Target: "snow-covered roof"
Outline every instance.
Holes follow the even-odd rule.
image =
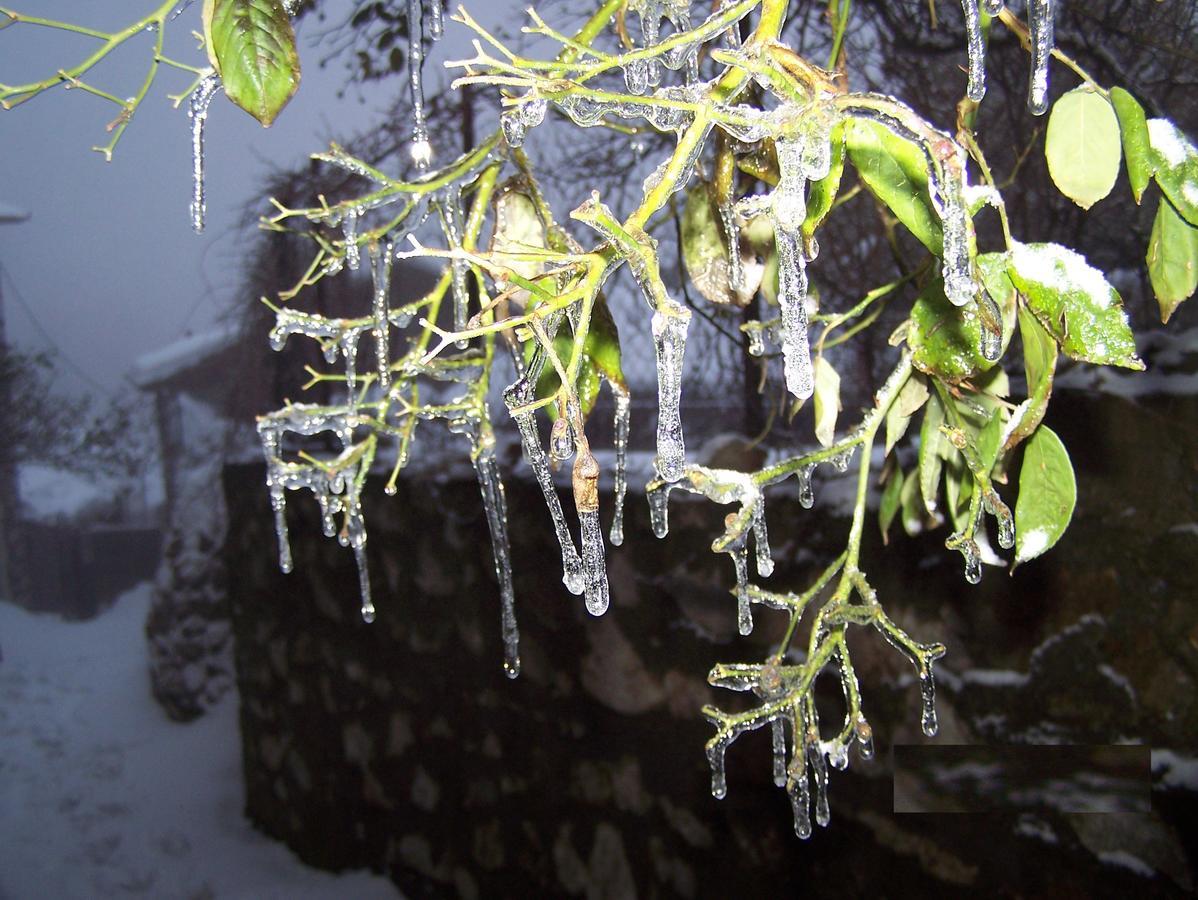
[[[213,356],[239,339],[241,330],[239,325],[226,325],[199,334],[188,336],[142,356],[135,360],[129,374],[130,379],[140,388],[151,387]]]

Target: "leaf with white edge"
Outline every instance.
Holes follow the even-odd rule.
[[[1029,310],[1021,308],[1019,312],[1019,324],[1022,344],[1028,396],[1013,412],[1002,436],[1002,445],[1008,452],[1033,433],[1042,421],[1051,395],[1056,365],[1059,353],[1056,341]]]
[[[926,405],[920,433],[920,445],[918,457],[918,474],[919,488],[925,509],[930,516],[936,516],[938,512],[938,496],[944,457],[943,446],[948,444],[940,426],[945,422],[944,410],[938,398],[933,398]]]
[[[1139,203],[1155,170],[1154,158],[1151,149],[1146,117],[1143,108],[1130,93],[1118,86],[1110,90],[1110,99],[1119,121],[1124,158],[1134,199]]]
[[[267,128],[298,89],[300,79],[300,66],[292,24],[281,0],[205,0],[202,15],[204,34],[209,60],[220,76],[227,96]]]
[[[1070,522],[1076,501],[1076,481],[1068,452],[1057,435],[1042,424],[1027,442],[1019,478],[1019,492],[1015,509],[1016,545],[1016,565],[1038,557],[1057,543]]]
[[[1162,199],[1154,221],[1146,259],[1151,283],[1160,308],[1162,321],[1167,322],[1177,307],[1198,290],[1198,230],[1180,217],[1167,200]]]
[[[940,219],[933,206],[928,192],[927,157],[918,145],[897,136],[883,125],[863,119],[852,119],[846,129],[845,138],[847,151],[863,182],[920,241],[935,255],[942,254],[943,234]]]
[[[1016,244],[1011,253],[1008,272],[1014,285],[1024,297],[1029,308],[1070,357],[1101,365],[1113,365],[1140,370],[1145,367],[1136,355],[1134,340],[1120,296],[1100,271],[1090,266],[1080,253],[1053,243]]]
[[[1169,120],[1156,118],[1148,120],[1147,125],[1155,169],[1155,179],[1165,195],[1185,220],[1198,227],[1198,148]]]
[[[925,377],[913,373],[904,384],[887,413],[886,420],[885,454],[889,454],[894,445],[900,440],[907,430],[912,417],[923,405],[927,401],[930,394]]]
[[[1088,209],[1111,192],[1118,176],[1122,155],[1119,122],[1114,109],[1108,100],[1090,87],[1083,85],[1061,96],[1053,106],[1049,119],[1045,142],[1045,154],[1050,175],[1060,191],[1083,209]]]
[[[831,446],[834,441],[835,426],[840,408],[840,377],[830,363],[821,355],[813,360],[814,393],[815,435],[820,444],[825,447]]]

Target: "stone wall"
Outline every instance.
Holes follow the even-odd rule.
[[[396,498],[371,483],[365,500],[378,621],[360,622],[353,555],[321,536],[314,504],[297,495],[289,511],[296,572],[280,575],[262,469],[248,465],[224,472],[231,527],[227,548],[249,818],[311,864],[332,869],[365,866],[388,872],[408,896],[803,896],[952,893],[1090,896],[1129,891],[1164,897],[1191,885],[1195,846],[1175,822],[1193,794],[1156,792],[1157,814],[1087,817],[1056,814],[894,815],[888,757],[890,743],[920,743],[917,691],[904,661],[871,631],[850,638],[866,707],[879,741],[878,759],[831,775],[832,824],[805,843],[793,837],[787,798],[771,784],[767,736],[748,735],[728,751],[729,797],[714,801],[702,747],[712,731],[697,712],[708,701],[734,709],[739,696],[709,689],[704,679],[713,662],[761,660],[781,633],[782,615],[759,611],[753,636],[736,636],[731,562],[708,549],[727,510],[674,496],[668,540],[653,539],[643,496],[630,495],[626,545],[609,551],[612,610],[595,620],[562,588],[552,533],[535,485],[507,478],[524,674],[513,682],[502,676],[498,594],[475,483],[403,482]],[[991,568],[978,588],[963,582],[959,556],[942,550],[943,533],[912,539],[899,535],[884,552],[871,521],[864,563],[892,616],[918,638],[948,644],[940,693],[941,743],[1036,741],[1099,743],[1133,740],[1190,752],[1198,724],[1198,584],[1184,560],[1198,549],[1197,449],[1170,418],[1154,411],[1062,397],[1054,426],[1076,449],[1083,506],[1060,548],[1009,577]],[[794,497],[773,496],[767,510],[778,570],[768,584],[799,590],[839,548],[847,523],[821,514],[802,509]],[[1151,423],[1161,436],[1153,483],[1144,482],[1142,434]],[[969,678],[975,667],[1030,673],[1022,682]],[[1115,849],[1147,862],[1151,877],[1119,864]],[[834,717],[836,685],[828,683],[829,719]]]

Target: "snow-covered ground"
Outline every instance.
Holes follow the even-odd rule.
[[[337,875],[305,867],[287,848],[254,831],[242,816],[243,801],[236,696],[232,694],[202,719],[186,725],[169,722],[150,696],[143,631],[151,590],[145,584],[124,595],[110,610],[88,623],[67,622],[0,603],[0,899],[125,897],[182,898],[396,898],[399,892],[387,879],[361,871]]]

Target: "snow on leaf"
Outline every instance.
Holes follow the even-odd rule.
[[[1168,120],[1156,118],[1148,120],[1147,127],[1156,170],[1155,177],[1163,192],[1176,209],[1190,224],[1198,226],[1198,150],[1179,128]]]
[[[1076,482],[1068,452],[1056,434],[1042,424],[1028,441],[1019,477],[1019,492],[1015,512],[1016,538],[1016,564],[1028,561],[1042,554],[1056,544],[1070,522],[1076,501]]]
[[[1136,355],[1134,341],[1120,297],[1101,272],[1089,265],[1082,255],[1068,248],[1052,243],[1016,244],[1012,250],[1008,274],[1029,308],[1070,357],[1101,365],[1115,365],[1133,369],[1143,369],[1144,365]]]

